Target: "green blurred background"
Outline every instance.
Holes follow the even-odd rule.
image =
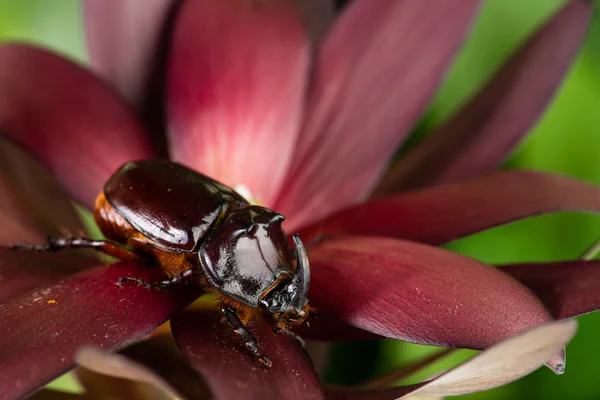
[[[586,42],[560,91],[529,137],[507,164],[507,168],[527,168],[556,172],[600,184],[600,17],[596,14]],[[443,121],[491,76],[500,63],[530,34],[563,4],[565,0],[487,0],[469,38],[444,84],[419,126],[417,133],[426,132]],[[451,245],[451,249],[490,263],[555,260],[578,257],[589,245],[600,237],[600,217],[572,214],[562,214],[534,218],[476,235]],[[579,317],[580,329],[568,348],[568,361],[566,373],[557,377],[548,369],[544,368],[522,380],[498,389],[463,397],[471,399],[559,398],[582,399],[600,399],[600,379],[595,378],[598,371],[597,360],[600,356],[600,313]],[[29,41],[58,51],[78,62],[85,63],[86,57],[83,39],[79,0],[0,0],[0,41]],[[351,383],[365,377],[365,371],[376,373],[383,372],[429,353],[437,349],[391,341],[361,346],[347,345],[334,349],[336,360],[330,367],[327,376],[330,381]],[[474,352],[462,351],[435,369],[449,367]],[[57,388],[74,389],[74,382],[67,376],[52,384]],[[430,376],[433,370],[422,372],[421,377]],[[600,0],[595,5],[600,9]]]

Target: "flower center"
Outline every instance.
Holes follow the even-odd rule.
[[[242,184],[236,184],[233,188],[237,193],[243,197],[252,205],[261,205],[257,198],[253,196],[251,192],[248,187]]]

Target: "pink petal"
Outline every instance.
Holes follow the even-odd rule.
[[[277,0],[259,3],[248,0],[196,0],[184,2],[176,28],[169,71],[168,99],[169,131],[174,159],[232,186],[243,184],[260,203],[267,205],[272,203],[291,158],[298,132],[309,57],[308,43],[302,24],[294,6],[286,0]]]
[[[86,39],[88,47],[91,67],[108,82],[131,104],[139,108],[144,105],[145,97],[148,93],[150,79],[160,60],[159,50],[161,43],[161,36],[167,33],[165,29],[169,11],[175,0],[147,0],[142,4],[136,0],[84,0],[82,4]]]
[[[196,369],[205,376],[215,397],[219,399],[323,399],[318,379],[310,361],[296,340],[286,335],[278,336],[273,333],[270,327],[262,322],[257,322],[251,325],[252,332],[263,346],[261,350],[274,363],[271,368],[261,367],[246,350],[240,338],[226,323],[222,323],[220,313],[208,312],[185,312],[174,317],[172,323],[173,334],[180,349]]]
[[[64,235],[66,231],[76,234],[83,230],[83,226],[69,198],[43,167],[15,145],[0,137],[0,213],[13,221],[0,224],[0,244],[10,244],[16,241],[39,241],[44,239],[46,235]],[[18,225],[29,232],[17,232],[22,230],[13,225]]]
[[[441,249],[417,243],[378,237],[350,237],[342,239],[332,239],[311,248],[309,252],[312,273],[309,297],[316,308],[325,310],[354,326],[387,337],[415,343],[440,346],[479,349],[486,348],[518,332],[550,320],[550,316],[536,297],[517,281],[495,269],[472,259]]]
[[[56,284],[42,286],[31,292],[12,298],[0,306],[0,361],[0,387],[4,389],[3,396],[7,398],[22,397],[73,366],[73,356],[78,348],[84,345],[92,345],[107,349],[122,347],[148,334],[167,319],[173,311],[188,304],[195,296],[187,290],[173,290],[169,292],[157,292],[129,285],[120,290],[115,284],[120,277],[131,275],[146,279],[153,279],[152,269],[131,264],[120,263],[110,267],[100,267],[64,280]]]
[[[380,195],[442,182],[454,181],[496,169],[505,159],[536,122],[546,107],[570,66],[585,36],[594,8],[593,2],[577,0],[570,2],[517,52],[473,99],[446,123],[428,137],[410,153],[399,161],[379,185],[375,193]]]
[[[528,171],[509,171],[496,173],[462,182],[442,185],[428,188],[418,191],[376,199],[340,212],[300,232],[302,239],[306,242],[323,235],[328,236],[351,233],[356,234],[372,234],[398,237],[433,244],[442,244],[489,228],[532,216],[551,212],[564,211],[600,212],[600,188],[562,176]]]
[[[575,333],[577,325],[575,321],[562,321],[544,324],[512,337],[488,349],[458,366],[430,380],[412,385],[381,389],[368,390],[357,388],[326,387],[327,398],[339,400],[357,400],[361,399],[378,400],[434,398],[472,393],[490,389],[504,385],[526,376],[538,368],[571,340]]]
[[[72,63],[45,51],[24,45],[1,45],[0,50],[0,130],[13,140],[27,149],[45,165],[77,200],[90,207],[106,180],[120,165],[129,160],[152,157],[154,153],[150,149],[146,136],[130,112],[115,95],[103,86],[94,76]]]
[[[75,255],[71,253],[58,254],[22,252],[11,251],[1,246],[0,247],[0,303],[10,298],[39,286],[49,284],[74,273],[92,266],[94,260]]]
[[[551,263],[537,263],[502,266],[501,270],[515,277],[536,294],[555,318],[560,319],[570,318],[595,311],[600,310],[600,260],[580,261],[575,260]]]
[[[437,86],[465,35],[479,4],[478,0],[464,0],[457,3],[440,0],[423,2],[406,0],[355,0],[343,12],[325,40],[316,60],[314,81],[309,100],[306,118],[290,170],[275,208],[288,215],[292,226],[320,218],[341,207],[365,197],[393,154],[423,110]]]

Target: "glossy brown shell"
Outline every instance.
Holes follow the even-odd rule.
[[[249,205],[246,200],[230,188],[212,179],[179,164],[166,160],[151,159],[126,163],[109,179],[104,188],[104,195],[116,212],[120,215],[135,229],[159,245],[171,250],[183,252],[193,252],[210,232],[215,223],[231,210]]]

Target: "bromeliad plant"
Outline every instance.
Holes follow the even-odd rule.
[[[265,371],[240,349],[241,344],[210,310],[181,310],[201,294],[192,284],[161,292],[115,284],[122,275],[156,280],[156,270],[125,261],[106,266],[83,254],[0,253],[0,399],[27,395],[74,366],[74,357],[89,369],[77,372],[87,388],[132,393],[130,379],[177,396],[193,398],[395,398],[412,395],[451,395],[482,390],[515,380],[545,363],[559,374],[565,369],[564,347],[576,329],[568,319],[600,307],[597,261],[577,261],[496,268],[435,247],[485,229],[541,213],[569,210],[600,212],[600,189],[562,176],[524,171],[493,172],[543,111],[583,40],[592,11],[591,1],[570,1],[511,58],[472,101],[388,170],[388,163],[433,94],[477,13],[479,1],[354,0],[336,15],[331,2],[311,0],[155,0],[150,2],[86,0],[83,4],[91,67],[98,76],[46,50],[20,44],[0,45],[0,132],[40,161],[73,199],[89,209],[107,178],[125,161],[166,156],[236,188],[252,200],[286,215],[285,231],[298,232],[309,248],[312,274],[309,298],[320,316],[302,336],[330,340],[382,337],[453,348],[487,349],[478,357],[426,383],[393,389],[386,378],[355,389],[321,386],[309,359],[294,339],[275,335],[259,320],[255,332],[276,367]],[[81,228],[67,198],[38,167],[10,150],[2,159],[0,214],[2,243],[42,241],[45,234],[57,235],[62,227],[77,233]],[[163,336],[141,341],[168,319],[178,348]],[[121,355],[109,355],[89,346],[115,351],[138,341]]]

